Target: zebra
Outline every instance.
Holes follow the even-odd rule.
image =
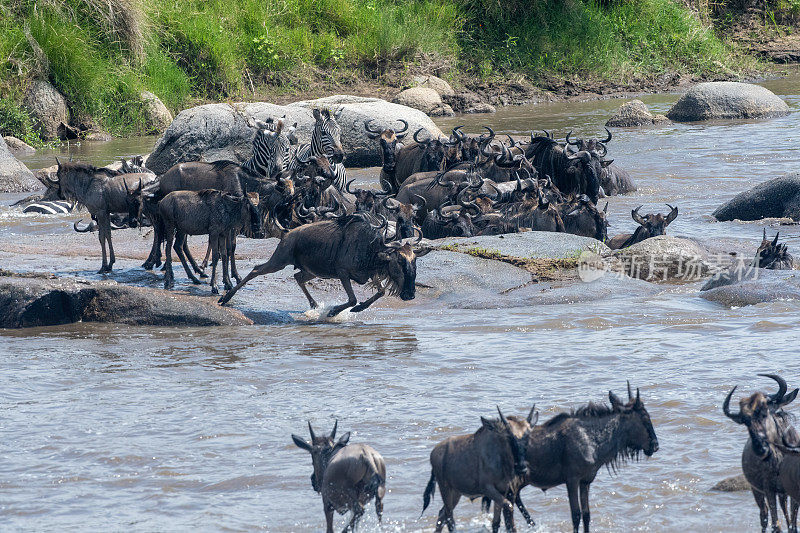
[[[69,213],[74,209],[75,205],[74,203],[65,201],[39,201],[26,205],[23,209],[23,213],[34,213],[54,215],[57,214],[65,214]]]
[[[285,169],[289,158],[290,137],[282,132],[284,124],[282,117],[275,123],[271,117],[265,122],[256,120],[254,124],[258,129],[252,143],[253,147],[253,154],[251,158],[244,162],[241,166],[252,173],[270,178]]]
[[[320,155],[326,155],[333,164],[333,172],[335,176],[333,184],[340,192],[344,189],[346,181],[346,171],[343,164],[344,154],[341,142],[341,128],[328,109],[320,110],[315,108],[312,113],[316,121],[310,144],[303,144],[299,146],[288,168],[294,173],[300,170],[303,166],[303,162]]]

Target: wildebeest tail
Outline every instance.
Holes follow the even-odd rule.
[[[432,497],[435,491],[435,475],[433,470],[432,470],[430,478],[423,495],[423,507],[422,511],[421,516],[429,505]]]
[[[384,484],[385,480],[378,474],[374,473],[371,478],[365,486],[365,491],[369,496],[370,498],[374,496],[378,493],[379,488]]]

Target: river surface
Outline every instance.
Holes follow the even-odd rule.
[[[471,432],[500,405],[506,414],[524,415],[535,401],[543,420],[589,401],[606,402],[609,388],[624,396],[626,379],[640,389],[661,444],[654,457],[624,466],[616,476],[602,469],[591,489],[593,531],[758,531],[758,513],[750,492],[720,493],[708,490],[718,480],[738,473],[746,431],[723,416],[720,405],[730,387],[739,383],[741,394],[775,387],[756,372],[779,372],[797,387],[800,302],[777,302],[731,310],[698,298],[698,284],[662,285],[652,295],[618,293],[590,302],[479,310],[453,309],[436,300],[392,301],[335,323],[303,321],[307,303],[294,285],[280,299],[255,283],[234,305],[276,314],[272,324],[237,328],[148,328],[89,323],[0,333],[0,531],[47,531],[71,529],[99,531],[323,531],[323,507],[308,478],[312,471],[309,455],[292,444],[290,433],[307,436],[307,419],[320,432],[330,430],[338,418],[340,434],[350,430],[352,443],[370,443],[386,458],[388,474],[383,527],[379,527],[371,505],[362,521],[362,531],[431,531],[441,502],[437,491],[432,505],[421,518],[422,494],[430,473],[428,454],[446,436]],[[640,191],[609,199],[610,235],[635,229],[629,210],[644,203],[644,214],[676,204],[681,211],[668,233],[696,239],[714,251],[753,253],[764,229],[779,230],[794,254],[800,254],[800,228],[775,221],[715,223],[709,214],[719,205],[754,184],[796,169],[800,156],[800,76],[763,83],[787,100],[794,112],[782,119],[615,130],[608,154],[633,174]],[[485,121],[499,133],[521,134],[546,128],[561,138],[572,128],[580,136],[600,136],[607,118],[621,99],[580,103],[556,103],[500,109],[496,115],[461,117],[440,121],[443,130],[464,122],[475,133]],[[528,487],[521,494],[542,532],[572,531],[564,486],[546,492]],[[32,233],[71,233],[70,218],[19,217],[1,207],[0,236],[4,239]],[[74,148],[76,157],[102,163],[148,150],[153,138]],[[454,512],[460,531],[483,532],[490,521],[477,502],[462,500]],[[665,112],[679,95],[643,96],[654,112]],[[53,271],[87,270],[83,258],[60,258]],[[31,166],[52,164],[53,151],[34,155]],[[137,261],[121,262],[120,272],[137,272]],[[25,269],[3,258],[0,268]],[[376,172],[352,172],[364,179]]]

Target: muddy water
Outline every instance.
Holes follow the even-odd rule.
[[[662,447],[651,459],[627,465],[616,476],[602,470],[592,487],[592,523],[594,531],[757,531],[757,510],[749,493],[722,494],[708,491],[717,480],[737,473],[746,432],[722,415],[720,407],[728,388],[737,382],[744,391],[773,386],[755,373],[775,370],[797,384],[798,302],[780,302],[727,310],[698,298],[696,285],[661,285],[655,293],[619,290],[613,296],[586,303],[475,310],[452,309],[423,293],[409,305],[394,301],[333,324],[306,320],[307,305],[286,272],[256,283],[236,296],[235,305],[270,316],[272,324],[234,329],[135,328],[93,324],[0,333],[2,368],[0,375],[0,528],[7,530],[216,530],[323,531],[322,503],[310,486],[311,463],[307,454],[291,444],[290,433],[306,434],[306,419],[320,431],[329,430],[338,417],[340,432],[351,431],[351,442],[369,442],[386,457],[388,476],[383,531],[431,530],[440,499],[420,519],[421,495],[430,472],[427,455],[434,444],[448,435],[473,431],[498,403],[508,413],[524,414],[534,401],[546,419],[563,409],[606,399],[609,388],[624,395],[625,379],[640,387]],[[670,233],[695,238],[717,251],[752,251],[766,225],[779,229],[799,254],[800,229],[775,222],[714,223],[709,215],[719,204],[754,184],[796,168],[799,113],[775,120],[615,131],[609,155],[634,174],[640,189],[635,195],[610,199],[611,234],[634,229],[629,209],[643,203],[645,213],[669,203],[681,208]],[[594,135],[620,100],[585,103],[551,104],[500,110],[496,116],[458,118],[442,122],[443,128],[465,122],[475,132],[486,119],[500,132],[525,133],[531,128]],[[522,494],[541,531],[571,531],[566,491],[561,486],[546,493],[527,487]],[[68,219],[19,218],[0,212],[2,239],[54,231],[69,236]],[[489,520],[476,502],[462,501],[455,512],[463,531],[483,531]],[[765,83],[797,109],[800,104],[800,78]],[[65,258],[51,268],[85,274],[99,260]],[[9,268],[46,264],[48,260],[2,256],[0,267]],[[644,97],[656,112],[664,112],[678,95]],[[122,259],[118,276],[135,275],[138,261]],[[363,523],[365,532],[380,530],[371,506]],[[343,297],[335,289],[324,296],[332,304]],[[108,159],[135,151],[120,145]]]

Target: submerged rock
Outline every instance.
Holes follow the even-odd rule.
[[[703,288],[700,295],[704,299],[721,304],[727,307],[739,307],[780,300],[800,300],[800,272],[787,270],[771,270],[756,268],[746,269],[739,275],[723,275],[708,282]]]
[[[679,99],[667,113],[667,117],[671,120],[680,122],[701,121],[715,119],[741,119],[764,118],[783,116],[789,113],[789,107],[784,101],[766,88],[753,84],[737,82],[705,82],[693,87]]]
[[[619,109],[608,120],[605,125],[608,127],[634,127],[664,123],[664,121],[669,122],[663,115],[653,115],[645,104],[641,100],[635,99],[621,105]]]
[[[146,166],[158,174],[166,172],[171,166],[179,162],[203,160],[207,161],[230,160],[242,163],[252,155],[252,139],[257,131],[247,125],[250,117],[265,121],[268,117],[279,118],[285,116],[286,125],[298,124],[297,134],[301,143],[310,141],[315,121],[311,112],[315,108],[329,108],[342,128],[342,144],[346,155],[345,166],[375,166],[381,163],[378,141],[367,137],[363,122],[374,118],[373,128],[400,128],[399,118],[409,123],[408,135],[412,135],[417,129],[422,128],[432,136],[443,135],[439,129],[427,115],[420,111],[379,99],[350,96],[333,96],[316,100],[298,102],[285,106],[268,103],[209,104],[187,109],[179,114],[157,142]]]
[[[214,300],[154,289],[122,285],[112,281],[93,282],[71,279],[50,279],[7,276],[0,278],[0,328],[16,328],[58,325],[82,321],[123,323],[131,325],[190,326],[248,325],[253,323],[237,310],[216,305]]]
[[[715,210],[712,215],[719,221],[742,220],[757,220],[765,218],[790,218],[796,221],[800,221],[800,173],[794,173],[767,181],[739,194]]]
[[[693,241],[666,235],[662,235],[644,240],[629,247],[614,252],[614,256],[620,260],[620,266],[625,274],[631,277],[649,281],[695,281],[709,274],[712,267],[705,261],[706,253],[698,244]]]
[[[41,184],[35,177],[31,171],[11,153],[4,139],[0,137],[0,193],[10,193],[36,191],[42,188]]]
[[[713,486],[710,490],[716,491],[727,492],[750,491],[752,487],[743,474],[735,476],[731,477],[722,480]]]

